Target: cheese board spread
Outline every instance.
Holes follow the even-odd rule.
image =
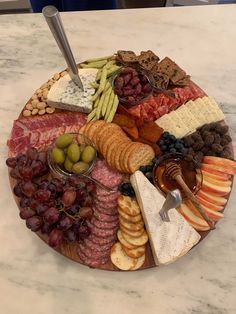
[[[67,71],[56,73],[34,93],[23,109],[18,119],[14,121],[12,131],[8,141],[9,157],[6,162],[9,169],[10,184],[19,209],[20,218],[24,220],[28,229],[34,232],[50,246],[68,258],[92,268],[129,271],[170,264],[184,255],[196,245],[213,229],[217,228],[217,222],[224,217],[224,210],[232,188],[233,177],[236,173],[236,163],[233,159],[233,150],[229,129],[224,120],[224,114],[213,97],[208,95],[192,81],[189,75],[168,57],[162,59],[150,50],[137,54],[131,51],[120,50],[110,56],[100,57],[88,60],[78,65],[79,76],[83,85],[83,90],[74,83]],[[177,188],[182,195],[182,200],[178,208],[172,208],[166,212],[167,220],[163,220],[161,213],[167,194]]]

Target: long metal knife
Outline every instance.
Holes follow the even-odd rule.
[[[52,6],[45,6],[42,11],[43,14],[52,33],[57,43],[59,48],[65,59],[68,67],[69,69],[69,74],[71,78],[77,86],[83,90],[83,85],[81,80],[79,76],[78,68],[77,66],[73,55],[66,35],[64,29],[60,16],[60,15],[56,7]]]

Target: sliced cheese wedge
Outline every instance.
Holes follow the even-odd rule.
[[[216,102],[213,97],[206,97],[206,96],[202,98],[202,100],[205,104],[207,108],[209,115],[211,118],[211,122],[217,122],[225,119],[224,113],[222,111]]]
[[[163,222],[159,214],[159,212],[165,200],[164,196],[156,189],[140,171],[136,171],[130,178],[132,186],[134,188],[137,200],[141,209],[146,228],[148,233],[153,255],[156,265],[162,265],[171,263],[185,254],[196,244],[200,241],[200,236],[177,211],[176,209],[171,209],[168,213],[170,218],[170,222]]]
[[[179,138],[183,137],[188,134],[189,130],[185,124],[182,120],[181,118],[177,113],[177,111],[173,111],[168,115],[170,115],[174,129],[175,129],[175,133],[174,133],[177,138]]]
[[[195,117],[185,105],[181,105],[176,111],[176,112],[188,129],[188,134],[190,134],[194,132],[201,124],[197,117]]]
[[[198,104],[194,101],[190,100],[192,101],[188,101],[185,105],[190,111],[194,116],[194,117],[198,117],[198,119],[200,122],[200,123],[199,127],[207,123],[208,123],[208,121],[206,117],[204,111],[203,113],[199,105],[200,104]]]

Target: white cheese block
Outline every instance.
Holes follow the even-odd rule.
[[[200,125],[200,121],[195,117],[185,105],[183,105],[177,109],[176,112],[188,129],[188,134],[190,134],[194,132],[199,126]]]
[[[199,122],[200,120],[200,125],[198,126],[201,126],[207,123],[207,119],[204,112],[201,109],[199,105],[200,104],[198,104],[191,100],[192,101],[190,101],[185,104],[186,106],[194,116],[194,117],[198,117]]]
[[[188,134],[189,130],[182,120],[180,116],[177,113],[177,111],[173,111],[169,114],[171,117],[172,123],[175,130],[174,136],[175,134],[176,138],[181,138]]]
[[[88,113],[92,110],[92,104],[91,97],[94,93],[95,89],[91,87],[91,83],[95,81],[96,75],[98,70],[93,68],[89,69],[79,69],[79,75],[81,79],[84,88],[84,92],[73,82],[68,74],[62,77],[52,85],[51,89],[49,90],[48,97],[47,101],[49,105],[56,108],[69,110],[74,111],[78,111]]]
[[[137,200],[141,209],[146,228],[148,233],[153,255],[156,265],[160,265],[169,264],[188,252],[194,245],[198,243],[201,237],[174,208],[168,211],[170,222],[163,222],[159,214],[160,211],[165,199],[160,193],[148,180],[140,171],[136,171],[130,178],[132,186],[134,188]]]
[[[219,107],[217,103],[216,102],[213,97],[206,97],[206,96],[202,98],[202,100],[205,104],[207,107],[208,112],[210,117],[211,117],[211,122],[217,122],[225,119],[224,113],[222,111]]]
[[[208,111],[208,106],[206,102],[203,101],[203,98],[199,98],[195,100],[194,99],[194,103],[198,105],[199,111],[200,111],[204,114],[206,123],[209,123],[214,122],[212,121],[213,117],[209,110]]]

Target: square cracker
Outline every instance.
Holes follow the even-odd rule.
[[[141,52],[141,53],[138,57],[138,62],[141,67],[146,70],[149,71],[158,63],[159,59],[159,57],[154,54],[151,50],[149,50],[145,52]]]
[[[137,62],[138,61],[138,57],[136,55],[133,51],[127,51],[119,50],[117,53],[119,58],[124,62],[127,63],[133,62]]]

